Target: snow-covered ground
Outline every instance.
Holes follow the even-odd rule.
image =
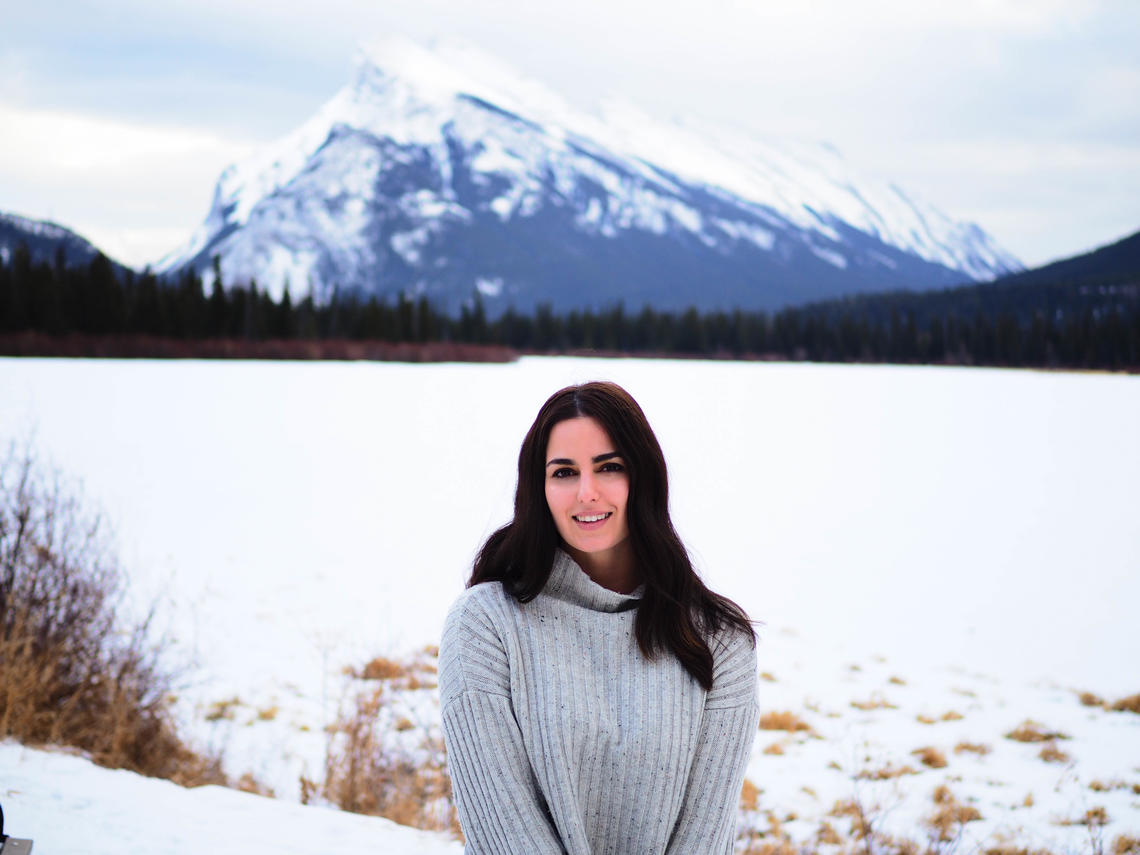
[[[379,655],[401,657],[434,642],[481,539],[509,516],[517,446],[544,397],[566,383],[599,377],[617,379],[639,399],[658,433],[671,466],[674,520],[710,583],[761,620],[762,708],[798,715],[812,731],[761,731],[748,776],[762,790],[756,806],[798,841],[815,835],[837,801],[859,797],[882,829],[919,838],[939,783],[983,816],[965,827],[967,838],[989,846],[1007,834],[1023,845],[1071,852],[1088,847],[1088,828],[1060,823],[1105,808],[1105,839],[1140,829],[1140,715],[1081,705],[1075,692],[1089,690],[1111,701],[1140,691],[1140,500],[1140,377],[965,369],[535,358],[510,365],[480,365],[0,360],[0,440],[32,436],[41,456],[76,478],[110,518],[139,603],[160,595],[180,653],[196,666],[178,711],[199,742],[224,748],[231,772],[251,771],[280,795],[276,803],[209,789],[183,797],[249,807],[251,824],[344,823],[345,841],[387,833],[387,825],[296,804],[299,776],[321,777],[327,725],[347,688],[343,670]],[[79,759],[2,746],[0,788],[11,831],[46,842],[58,831],[45,804],[55,798],[78,818],[118,798],[153,816],[197,810],[170,785],[85,767]],[[1003,737],[1028,718],[1072,738],[1055,742],[1069,760],[1040,760],[1042,746]],[[929,746],[944,753],[947,766],[928,769],[912,751]],[[869,782],[866,775],[907,766],[915,772]],[[47,852],[92,851],[59,838]],[[175,844],[139,843],[139,851],[176,852]],[[226,701],[229,716],[206,721]]]

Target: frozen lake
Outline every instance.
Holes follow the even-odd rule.
[[[115,526],[124,563],[143,594],[165,591],[176,610],[179,639],[204,668],[203,680],[245,687],[271,677],[286,656],[298,681],[314,680],[325,666],[433,642],[482,538],[509,516],[517,446],[548,393],[570,382],[606,377],[625,385],[642,404],[659,436],[671,467],[674,520],[708,579],[767,624],[766,643],[775,644],[786,627],[806,639],[915,666],[944,665],[1024,680],[1042,678],[1104,692],[1135,692],[1140,644],[1134,609],[1140,598],[1140,377],[947,368],[552,358],[529,358],[511,365],[0,360],[0,439],[33,437],[39,454],[82,483]]]

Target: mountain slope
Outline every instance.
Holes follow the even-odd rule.
[[[1021,267],[976,225],[956,222],[900,190],[857,178],[827,146],[766,146],[722,130],[660,123],[624,105],[606,104],[600,117],[575,110],[551,93],[470,48],[450,46],[434,53],[398,40],[360,54],[354,79],[301,128],[221,174],[209,216],[187,245],[158,263],[162,272],[189,265],[208,274],[212,257],[220,254],[225,281],[255,280],[275,294],[289,287],[327,301],[335,289],[366,294],[424,294],[453,309],[478,290],[494,309],[548,302],[559,308],[609,304],[768,308],[835,295],[896,287],[928,288],[993,277]]]
[[[99,249],[84,238],[69,229],[52,222],[31,219],[10,213],[0,212],[0,262],[9,263],[20,245],[25,244],[28,248],[32,263],[48,262],[54,263],[58,248],[63,249],[65,265],[69,267],[88,264],[100,253]],[[122,273],[127,268],[113,262],[117,273]]]

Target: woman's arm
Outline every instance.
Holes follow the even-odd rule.
[[[735,824],[741,789],[758,724],[759,709],[756,697],[756,650],[751,638],[735,631],[730,637],[713,640],[714,665],[713,686],[706,698],[696,755],[689,772],[682,808],[667,849],[667,855],[726,855],[733,850]]]
[[[461,598],[448,616],[441,643],[439,679],[448,764],[468,855],[565,855],[538,787],[511,704],[509,668],[505,648],[486,614],[472,600],[470,593]]]

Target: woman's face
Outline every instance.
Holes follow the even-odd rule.
[[[629,489],[629,476],[624,462],[607,433],[597,421],[588,417],[578,417],[557,423],[551,431],[546,452],[545,496],[559,535],[571,550],[597,557],[625,542],[629,535],[626,512]]]

